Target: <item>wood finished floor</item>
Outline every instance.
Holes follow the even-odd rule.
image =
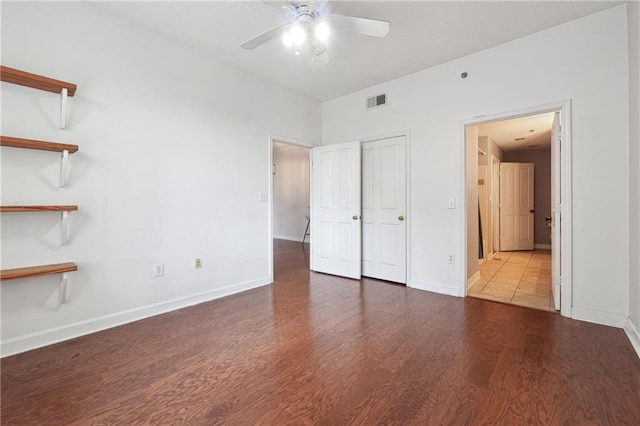
[[[556,314],[477,299],[449,297],[368,279],[353,281],[307,271],[308,251],[302,251],[300,243],[276,241],[276,280],[275,284],[3,359],[1,375],[2,425],[86,424],[111,425],[164,424],[294,425],[452,424],[557,425],[640,425],[640,362],[622,330],[567,319]]]

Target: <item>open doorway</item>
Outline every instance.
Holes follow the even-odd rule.
[[[466,294],[470,296],[556,312],[564,301],[562,315],[568,315],[566,306],[570,306],[570,293],[567,300],[561,299],[570,288],[560,288],[561,283],[569,286],[570,269],[562,271],[560,240],[564,237],[559,225],[562,208],[560,201],[562,177],[569,173],[567,166],[563,171],[560,146],[568,153],[561,136],[568,133],[567,125],[562,133],[560,112],[568,109],[568,105],[555,107],[466,124],[466,236],[467,252],[466,273],[467,283]],[[562,224],[568,234],[570,217]],[[565,264],[570,256],[565,256]]]
[[[272,233],[273,251],[280,256],[275,256],[274,269],[274,279],[285,266],[281,263],[292,257],[285,254],[295,252],[296,257],[302,252],[303,257],[308,260],[310,234],[309,230],[310,204],[310,147],[295,143],[286,142],[275,138],[272,141],[272,190],[271,194],[272,206]]]

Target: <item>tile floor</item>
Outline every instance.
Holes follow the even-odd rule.
[[[551,290],[551,252],[547,250],[535,250],[533,251],[499,252],[491,259],[480,263],[480,270],[481,278],[468,288],[468,296],[491,300],[555,312]]]

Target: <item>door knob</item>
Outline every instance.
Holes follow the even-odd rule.
[[[403,221],[404,220],[404,216],[400,215],[398,218],[399,221]]]
[[[358,215],[353,215],[352,218],[354,220],[358,220]]]
[[[535,213],[535,210],[531,209],[533,210],[530,210],[530,213]]]

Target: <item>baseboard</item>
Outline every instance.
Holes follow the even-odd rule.
[[[274,235],[273,238],[276,239],[286,240],[291,241],[302,242],[304,238],[288,236],[278,235]],[[309,236],[308,235],[305,241],[306,242],[310,241],[309,240]]]
[[[3,341],[1,345],[1,357],[5,357],[96,332],[172,311],[238,293],[269,284],[272,282],[267,276],[259,279],[244,282],[192,295],[96,318],[25,335]]]
[[[625,326],[627,319],[625,315],[579,308],[573,307],[572,310],[572,317],[573,319],[585,321],[598,324],[621,328]]]
[[[635,327],[630,318],[628,318],[625,324],[624,329],[629,339],[639,358],[640,358],[640,333],[636,327]]]
[[[549,244],[534,244],[534,248],[537,249],[551,250],[552,248],[553,247]]]
[[[480,271],[477,271],[474,275],[467,280],[467,288],[468,288],[475,284],[481,278],[481,274]]]
[[[426,291],[458,297],[462,296],[460,293],[460,289],[456,286],[448,285],[437,283],[416,280],[412,280],[407,283],[408,287]]]

